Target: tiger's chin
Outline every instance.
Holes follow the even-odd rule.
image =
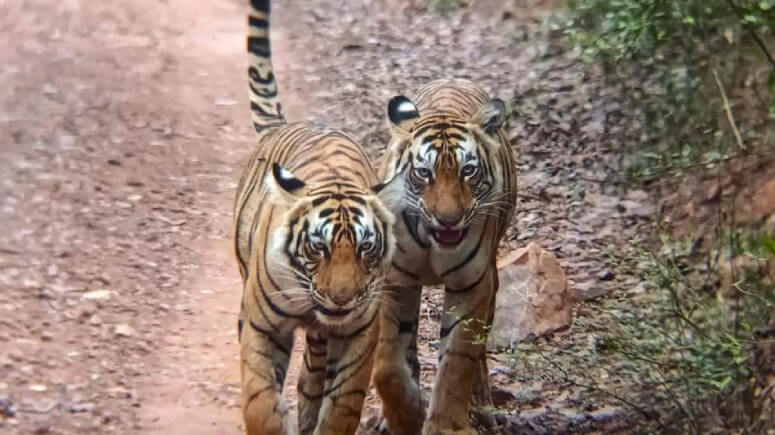
[[[326,330],[343,333],[360,328],[365,323],[371,320],[371,314],[374,308],[373,303],[368,307],[357,307],[333,310],[320,305],[314,308],[314,316],[317,323]]]
[[[467,228],[459,229],[450,229],[446,228],[442,229],[434,228],[429,228],[429,232],[434,240],[442,247],[456,247],[464,239],[468,229]]]

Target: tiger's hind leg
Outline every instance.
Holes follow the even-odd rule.
[[[241,355],[242,408],[245,424],[245,430],[248,435],[295,435],[297,431],[296,425],[282,397],[282,390],[293,342],[293,325],[286,325],[287,321],[276,324],[270,324],[264,319],[253,319],[246,313],[240,317],[243,321],[240,339]]]
[[[419,433],[425,417],[425,408],[419,384],[419,366],[416,343],[420,299],[422,288],[418,286],[396,288],[395,293],[395,306],[386,308],[382,314],[379,344],[375,362],[374,381],[382,403],[383,420],[378,430],[395,435],[415,435]]]
[[[302,366],[298,384],[298,422],[301,435],[312,435],[317,425],[318,418],[324,395],[326,375],[327,341],[319,330],[310,327],[306,333],[306,343]]]
[[[358,427],[364,401],[368,391],[376,349],[380,324],[379,319],[379,313],[375,313],[369,324],[353,333],[345,336],[339,336],[329,335],[328,341],[325,388],[323,402],[319,413],[317,427],[314,432],[315,435],[353,435]]]

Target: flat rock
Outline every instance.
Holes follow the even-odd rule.
[[[498,260],[500,288],[496,298],[494,321],[490,335],[489,347],[494,348],[510,348],[526,338],[546,335],[567,328],[571,325],[573,316],[573,300],[564,271],[555,256],[533,242],[526,247],[512,252]]]
[[[101,289],[103,290],[95,290],[84,293],[82,296],[83,299],[92,300],[97,300],[108,299],[112,296],[113,292],[110,290]]]
[[[119,324],[115,326],[114,331],[117,336],[124,337],[129,337],[133,335],[134,335],[134,330],[129,325],[123,324]]]

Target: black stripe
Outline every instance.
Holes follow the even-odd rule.
[[[324,338],[312,337],[314,336],[307,335],[306,338],[306,343],[314,347],[320,346],[324,346],[327,344],[327,340]]]
[[[400,266],[394,261],[391,263],[392,267],[416,281],[417,279],[418,281],[418,276],[415,274],[405,269]]]
[[[262,85],[267,85],[275,82],[274,76],[272,71],[268,71],[266,77],[262,77],[258,69],[253,66],[249,66],[249,78],[255,82]]]
[[[467,315],[465,316],[460,316],[457,320],[447,327],[442,327],[440,333],[440,338],[444,338],[448,336],[451,331],[462,321],[470,317]]]
[[[278,349],[288,356],[290,355],[290,350],[288,349],[280,342],[277,339],[271,331],[267,331],[255,324],[251,318],[250,323],[251,327],[257,332],[262,334],[266,336]]]
[[[271,310],[277,314],[283,316],[298,319],[304,318],[306,314],[294,314],[286,312],[274,303],[267,296],[262,285],[259,281],[260,276],[257,276],[256,281],[261,291],[265,301],[267,302]],[[264,254],[262,257],[265,273],[271,284],[276,290],[281,288],[275,281],[270,272],[270,268],[268,267],[266,251],[267,247],[265,243],[264,250]],[[269,240],[269,232],[270,226],[267,224],[264,236],[265,241]],[[274,209],[271,209],[268,217],[266,217],[267,222],[271,222],[274,213]]]
[[[307,352],[311,355],[317,357],[325,356],[327,355],[327,351],[325,349],[321,351],[316,351],[309,347],[308,346]]]
[[[399,334],[406,333],[413,333],[414,331],[415,325],[417,324],[417,320],[415,318],[415,320],[408,322],[400,322],[399,325]]]
[[[249,87],[252,93],[256,96],[262,98],[267,98],[267,99],[275,97],[278,95],[277,88],[273,86],[274,87],[267,87],[263,90],[260,90],[253,86],[253,84],[249,82]]]
[[[269,27],[269,21],[265,19],[252,16],[249,16],[249,25],[256,28],[263,29],[268,29]]]
[[[282,363],[278,364],[273,364],[274,372],[275,376],[281,386],[282,384],[283,386],[285,378],[286,374],[286,370]]]
[[[359,419],[360,417],[361,411],[350,406],[336,403],[334,403],[334,407],[340,408],[345,410],[347,412],[338,414],[344,417],[354,418]]]
[[[407,209],[402,210],[402,216],[404,223],[413,239],[419,246],[425,249],[430,249],[430,244],[423,242],[420,238],[417,229],[418,224],[419,226],[419,219],[415,216],[410,216]]]
[[[264,117],[274,119],[279,119],[279,118],[276,113],[269,112],[263,107],[256,103],[252,101],[250,103],[250,107],[253,112],[260,115],[262,117]]]
[[[489,222],[489,217],[486,221],[479,239],[476,245],[468,254],[464,260],[460,263],[447,270],[441,274],[442,277],[447,275],[460,269],[466,266],[478,253],[485,234],[488,232],[487,229]]]
[[[352,366],[356,362],[360,363],[355,367],[350,376],[344,378],[338,383],[332,386],[324,391],[324,395],[328,395],[337,390],[356,374],[361,370],[368,360],[371,354],[375,351],[376,347],[376,343],[371,343],[366,352],[363,353],[358,356],[359,360],[354,361],[347,366]]]
[[[489,271],[489,268],[485,268],[485,269],[481,276],[474,282],[470,285],[464,288],[460,289],[452,289],[445,285],[445,293],[463,293],[471,290],[477,287],[483,280],[487,275]]]
[[[312,154],[306,159],[302,161],[297,163],[294,165],[294,169],[298,169],[303,168],[308,165],[312,163],[319,162],[325,160],[320,154]]]
[[[291,318],[300,319],[304,318],[306,316],[303,314],[296,314],[290,313],[286,311],[281,308],[271,300],[261,284],[259,283],[257,277],[257,285],[261,291],[263,298],[267,303],[270,309],[276,314],[283,317],[287,317]],[[267,269],[267,275],[275,288],[279,288],[274,282]],[[282,292],[279,290],[275,290],[275,292]]]
[[[360,164],[364,163],[363,156],[353,156],[344,151],[344,150],[339,149],[325,155],[326,160],[330,159],[336,156],[343,156],[349,160],[355,163]],[[316,154],[311,156],[305,160],[294,165],[294,168],[300,169],[312,163],[317,163],[322,159],[321,156]]]
[[[478,361],[478,358],[467,354],[463,352],[450,350],[446,350],[440,355],[439,360],[440,364],[445,356],[463,358],[467,359],[471,361],[476,362]]]
[[[350,334],[340,335],[335,333],[331,333],[331,336],[334,338],[346,340],[347,339],[351,339],[357,336],[370,327],[379,313],[380,310],[375,310],[375,312],[369,320],[363,325]]]
[[[341,201],[348,200],[355,202],[362,205],[367,205],[366,200],[359,196],[353,195],[346,195],[336,193],[338,194],[328,194],[319,196],[313,199],[311,204],[314,208],[320,205],[329,200]]]
[[[390,233],[391,228],[389,228],[387,222],[383,220],[382,225],[381,232],[377,234],[378,236],[378,243],[380,243],[382,247],[380,257],[384,259],[387,254],[388,248],[387,238]]]
[[[248,50],[249,52],[260,57],[264,57],[269,58],[271,54],[269,39],[266,37],[250,36],[247,38]]]
[[[435,122],[430,124],[422,126],[416,129],[413,133],[414,137],[418,137],[424,134],[428,130],[432,128],[442,130],[450,127],[451,125],[447,123],[437,123]]]
[[[331,357],[333,358],[327,358],[325,362],[326,366],[332,366],[338,364],[339,360],[339,358]]]
[[[321,399],[326,395],[325,391],[319,394],[313,394],[306,392],[302,387],[298,387],[298,392],[307,400],[311,402],[313,402]]]
[[[237,212],[236,233],[237,237],[239,236],[239,232],[241,225],[244,210],[258,183],[259,178],[258,173],[264,172],[255,167],[248,187],[242,191],[244,200],[240,203],[238,214]],[[247,261],[238,256],[240,264],[245,270],[247,276]],[[248,242],[248,246],[249,252],[252,251],[252,245],[253,233],[252,230]],[[255,216],[260,215],[263,207],[263,202],[260,202],[258,208],[256,209]],[[237,251],[239,252],[239,247],[237,247]],[[257,161],[256,165],[260,164]]]
[[[290,265],[296,270],[303,273],[304,269],[298,261],[295,254],[291,249],[291,245],[294,239],[294,236],[298,222],[299,217],[294,217],[289,223],[288,228],[288,234],[285,241],[284,252],[290,260]],[[295,252],[299,252],[299,246],[302,242],[302,238],[300,233],[295,248]],[[305,220],[302,231],[306,230],[306,227],[308,222]]]
[[[337,394],[334,399],[337,400],[352,395],[356,395],[361,396],[365,398],[367,396],[367,392],[365,390],[361,389],[355,389]]]
[[[255,392],[249,397],[245,403],[245,408],[247,409],[251,402],[265,392],[269,390],[274,390],[274,386],[270,385],[269,385]]]
[[[453,131],[448,131],[447,134],[448,139],[452,139],[461,142],[465,140],[465,137],[462,135]]]
[[[270,11],[270,0],[251,0],[251,6],[256,10],[260,12],[267,13],[267,15]]]
[[[252,354],[260,356],[272,362],[273,362],[277,355],[267,351],[257,350],[252,350]],[[269,383],[274,382],[271,378],[262,373],[263,374],[252,372],[257,376],[265,380]]]
[[[329,172],[328,168],[320,167],[305,173],[301,171],[298,171],[300,176],[306,180],[310,180],[319,175],[328,173]],[[316,183],[322,183],[326,182],[335,181],[340,177],[331,176],[327,176],[313,181]]]
[[[258,309],[258,313],[264,318],[269,325],[274,331],[279,332],[279,327],[274,324],[264,310],[263,306],[258,298],[257,292],[252,291],[253,298]],[[260,283],[256,279],[256,284],[261,290],[262,296],[265,300],[267,298],[266,294],[263,289]]]
[[[313,367],[308,360],[308,358],[304,358],[304,362],[307,372],[312,373],[321,372],[325,371],[326,367],[324,366],[317,367]]]

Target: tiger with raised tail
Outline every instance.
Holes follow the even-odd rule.
[[[391,139],[380,167],[382,179],[405,178],[404,202],[395,208],[397,248],[389,281],[396,284],[397,309],[383,315],[374,376],[376,386],[383,403],[383,427],[393,435],[476,434],[467,419],[472,394],[482,403],[490,402],[484,346],[493,315],[495,294],[498,288],[496,261],[497,246],[512,218],[516,201],[516,175],[512,153],[502,129],[505,119],[505,105],[500,99],[492,99],[477,85],[467,80],[439,80],[426,85],[413,101],[403,96],[394,97],[388,104],[388,116],[391,126]],[[445,294],[441,326],[439,365],[426,417],[419,386],[419,368],[416,343],[421,286],[444,284]]]
[[[248,43],[249,58],[250,100],[258,143],[241,178],[234,206],[234,249],[244,287],[238,324],[241,354],[242,410],[248,435],[297,434],[352,434],[356,430],[370,379],[379,325],[378,315],[384,295],[382,285],[394,251],[393,216],[384,202],[401,197],[403,189],[400,177],[389,183],[378,184],[375,172],[362,148],[340,131],[299,123],[287,123],[282,115],[272,67],[269,39],[270,2],[266,0],[251,1]],[[293,420],[281,396],[292,347],[294,328],[306,327],[306,348],[298,387],[299,399],[298,423]]]

